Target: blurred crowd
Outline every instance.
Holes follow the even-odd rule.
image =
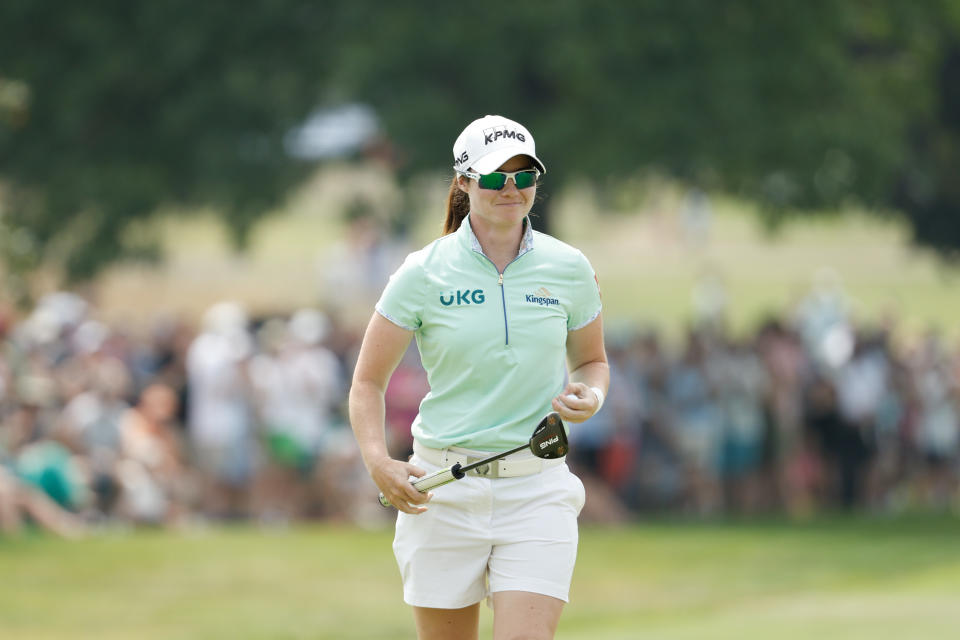
[[[252,317],[238,304],[222,301],[209,309],[195,328],[175,319],[159,319],[143,334],[103,324],[89,303],[72,292],[47,295],[27,317],[0,316],[0,533],[35,525],[71,537],[101,526],[152,525],[184,528],[213,521],[252,520],[271,527],[306,519],[383,522],[391,515],[378,505],[347,421],[346,397],[362,327],[339,320],[335,310],[303,309],[287,314]],[[840,508],[890,512],[960,508],[960,351],[953,351],[933,332],[909,347],[895,344],[889,329],[854,326],[840,296],[825,288],[810,294],[793,312],[766,322],[752,335],[733,338],[724,329],[719,305],[704,305],[679,346],[639,327],[607,331],[612,383],[603,411],[582,425],[572,425],[570,463],[589,486],[585,520],[622,522],[642,513],[725,514],[786,513],[797,516]],[[391,380],[387,393],[387,436],[392,455],[403,458],[412,450],[409,426],[428,387],[413,346]]]
[[[604,410],[571,434],[571,458],[594,491],[585,516],[603,520],[622,520],[639,511],[670,511],[696,515],[785,513],[799,518],[822,511],[862,510],[893,514],[911,511],[960,511],[960,348],[951,349],[935,330],[912,342],[896,341],[892,326],[857,326],[852,320],[848,302],[836,282],[828,276],[789,313],[768,320],[749,336],[733,338],[723,328],[722,305],[703,305],[711,312],[698,314],[680,346],[671,350],[653,331],[627,331],[607,337],[612,383]]]
[[[255,519],[277,525],[308,517],[361,519],[373,489],[360,462],[345,417],[350,364],[357,337],[339,329],[327,314],[311,308],[288,314],[252,319],[240,305],[226,301],[212,306],[195,328],[175,320],[159,319],[146,335],[137,335],[100,322],[86,301],[68,292],[46,296],[31,314],[18,322],[0,321],[0,531],[16,531],[28,521],[68,536],[102,525],[147,524],[181,527],[212,521]]]

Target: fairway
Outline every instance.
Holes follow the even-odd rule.
[[[572,595],[556,637],[563,639],[702,638],[946,638],[960,626],[960,521],[946,518],[823,520],[807,523],[640,524],[620,529],[584,528]],[[152,531],[101,534],[73,543],[33,534],[21,539],[0,538],[0,638],[265,638],[396,639],[413,637],[412,617],[400,597],[400,583],[390,548],[391,531],[324,525],[271,533],[244,527],[175,534]],[[490,637],[491,612],[483,608],[481,637]]]

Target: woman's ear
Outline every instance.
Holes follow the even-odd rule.
[[[460,190],[465,193],[468,193],[468,185],[467,181],[469,180],[466,176],[458,175],[457,178],[457,185]]]

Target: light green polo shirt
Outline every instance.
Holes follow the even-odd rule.
[[[551,399],[562,391],[565,380],[567,334],[592,322],[602,311],[599,290],[592,266],[580,251],[548,235],[532,230],[528,218],[519,254],[500,274],[492,261],[485,256],[466,217],[458,230],[411,254],[390,279],[375,309],[398,326],[414,332],[430,388],[412,425],[412,435],[425,446],[437,448],[456,446],[489,451],[504,450],[527,442],[539,420],[551,410]]]

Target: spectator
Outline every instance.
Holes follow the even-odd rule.
[[[73,536],[92,523],[103,526],[119,523],[178,525],[197,517],[258,516],[277,522],[317,516],[378,523],[388,514],[379,508],[342,413],[343,392],[356,356],[360,330],[339,316],[310,310],[264,323],[254,343],[244,309],[232,304],[215,305],[206,316],[198,336],[188,324],[173,318],[159,318],[144,336],[128,334],[95,318],[97,309],[71,293],[46,296],[22,319],[5,312],[0,320],[0,529],[9,533],[29,522],[61,535]],[[849,303],[828,274],[792,324],[782,318],[770,321],[753,334],[726,341],[721,322],[702,323],[691,332],[679,355],[654,332],[627,327],[609,338],[609,357],[615,380],[601,415],[571,432],[572,463],[593,486],[583,517],[615,522],[642,511],[710,513],[773,510],[802,515],[817,509],[953,509],[960,498],[960,351],[948,349],[943,337],[932,332],[917,344],[891,341],[889,332],[868,331],[849,321]],[[385,399],[391,447],[400,458],[409,444],[409,424],[428,386],[413,349],[395,373]],[[265,493],[259,482],[271,471],[283,479]],[[247,500],[255,476],[258,501],[253,512]]]
[[[0,533],[8,535],[19,533],[22,529],[26,518],[41,527],[65,538],[80,538],[86,533],[86,527],[81,519],[55,502],[43,492],[23,482],[0,462]]]
[[[954,376],[950,361],[938,335],[931,332],[914,362],[914,377],[921,413],[916,432],[916,445],[925,464],[920,478],[924,501],[929,505],[940,509],[950,507],[957,496],[957,464],[960,459],[960,382]]]
[[[258,514],[265,521],[281,523],[307,515],[317,461],[322,455],[332,427],[334,407],[343,400],[343,376],[336,357],[322,344],[329,330],[329,321],[323,313],[308,308],[295,313],[287,324],[278,319],[268,321],[261,332],[265,350],[251,360],[250,378],[257,395],[266,459],[258,480]]]
[[[769,377],[768,393],[764,409],[769,417],[765,443],[765,457],[766,469],[773,494],[767,498],[769,503],[783,505],[790,512],[802,511],[808,489],[800,483],[810,475],[803,469],[809,462],[809,453],[803,431],[803,387],[810,374],[809,357],[798,335],[778,320],[773,320],[761,328],[758,338],[758,351]]]
[[[252,354],[252,340],[248,332],[246,312],[239,304],[223,302],[212,306],[205,314],[203,330],[190,345],[186,362],[189,392],[188,431],[194,462],[200,469],[203,480],[203,502],[206,514],[220,518],[245,517],[249,515],[249,487],[254,470],[251,392],[246,365]]]
[[[636,474],[632,481],[627,502],[634,509],[659,510],[670,509],[682,503],[686,487],[682,448],[672,421],[671,403],[667,383],[670,373],[670,365],[659,337],[654,331],[648,331],[630,338],[628,354],[623,383],[611,387],[611,393],[621,386],[627,386],[641,398],[642,438],[636,462]]]
[[[843,505],[847,508],[862,502],[867,469],[877,440],[876,423],[883,399],[890,394],[889,383],[890,378],[889,363],[880,343],[861,334],[856,341],[852,357],[835,372],[838,407],[847,433],[838,441],[841,466]]]
[[[723,421],[722,436],[721,469],[724,493],[724,503],[733,511],[755,513],[762,507],[762,478],[760,474],[762,462],[764,436],[767,430],[764,402],[769,393],[768,379],[754,345],[747,340],[728,344],[722,353],[712,360],[713,365],[709,373],[717,392],[718,402]]]
[[[796,319],[797,328],[809,356],[816,364],[832,369],[839,367],[845,363],[852,353],[854,342],[854,333],[849,319],[850,303],[841,282],[839,274],[831,268],[822,268],[817,271],[812,289],[800,303],[796,312]]]
[[[690,331],[683,354],[673,367],[667,381],[668,396],[672,410],[671,420],[684,459],[689,491],[688,497],[689,505],[695,513],[704,514],[713,513],[721,507],[721,496],[719,480],[722,440],[722,420],[720,408],[716,400],[715,391],[707,374],[709,356],[705,342],[698,333]]]
[[[122,511],[132,522],[178,526],[188,523],[194,506],[196,491],[194,475],[188,467],[180,430],[176,424],[179,400],[175,392],[170,386],[160,383],[152,383],[144,389],[136,405],[125,412],[120,421],[121,460],[118,465],[118,475],[123,488]]]
[[[97,510],[100,516],[107,517],[111,515],[119,495],[116,465],[120,458],[120,420],[129,407],[127,397],[131,392],[132,382],[125,364],[117,358],[104,357],[91,360],[85,364],[87,376],[86,388],[71,398],[58,418],[57,437],[69,446],[74,453],[83,458],[91,476],[91,483],[95,496]]]

